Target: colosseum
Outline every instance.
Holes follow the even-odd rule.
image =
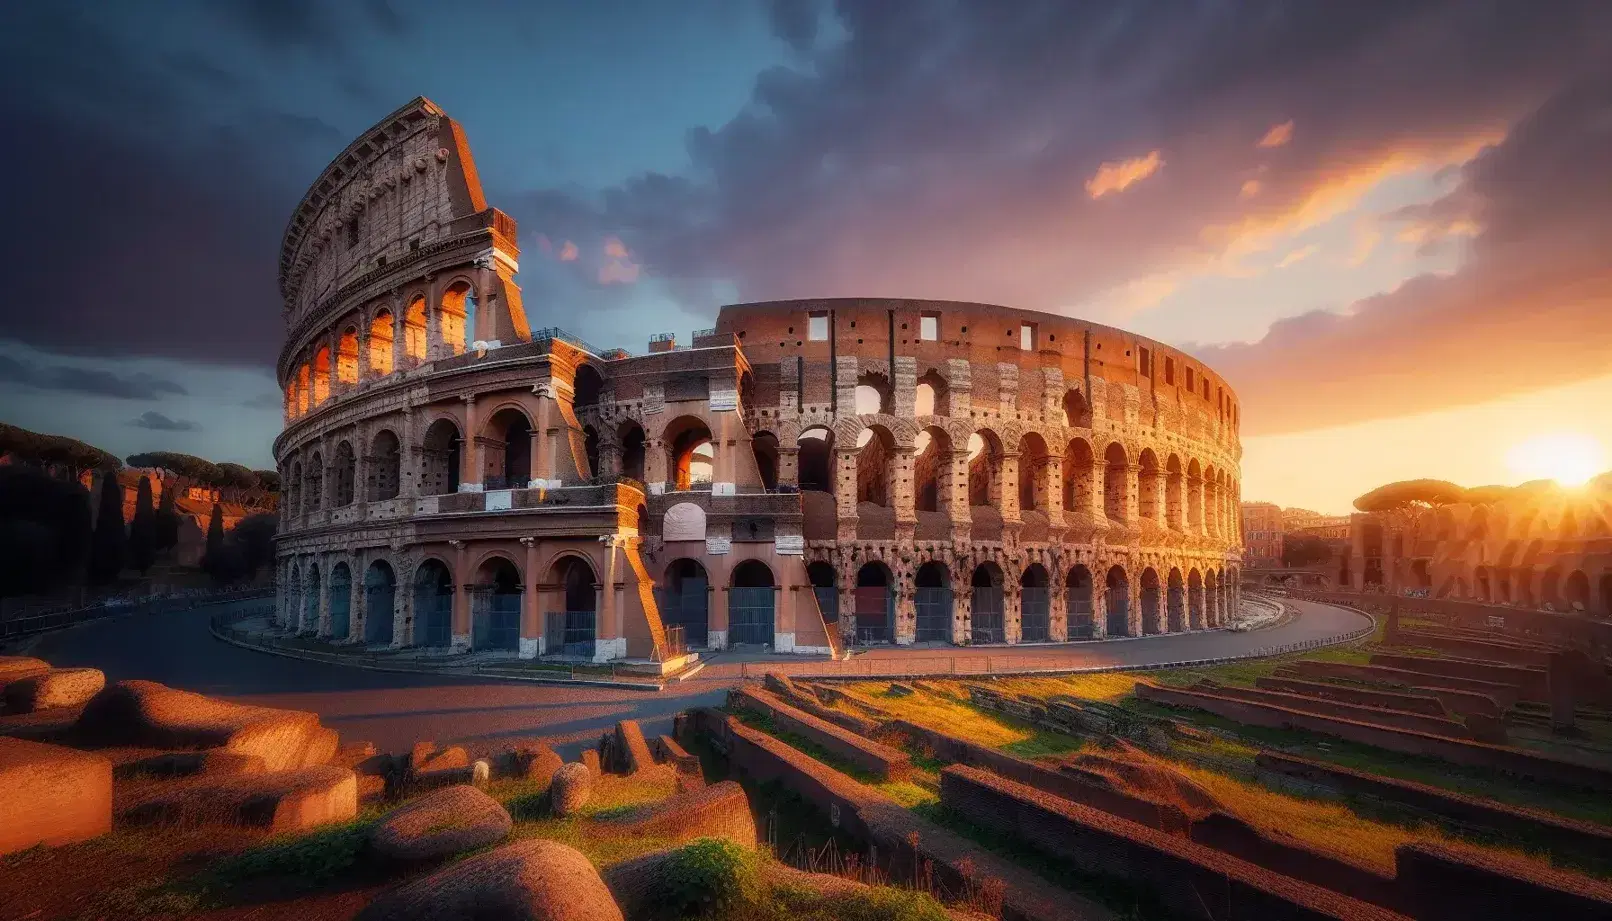
[[[839,654],[852,645],[1048,643],[1220,628],[1238,605],[1239,403],[1225,381],[1197,360],[1155,341],[1077,319],[983,304],[895,299],[798,300],[726,306],[685,345],[668,333],[650,337],[644,355],[595,348],[558,328],[533,328],[520,295],[516,222],[486,202],[463,129],[428,99],[417,98],[362,134],[325,169],[295,210],[284,237],[279,271],[288,331],[277,369],[286,397],[286,424],[273,449],[287,489],[278,548],[279,617],[288,629],[366,645],[665,663],[684,651],[749,644],[782,653]],[[564,305],[541,305],[533,312],[554,317]]]

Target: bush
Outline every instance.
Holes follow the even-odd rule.
[[[666,867],[667,879],[667,898],[663,907],[667,917],[686,918],[723,914],[746,902],[755,901],[759,895],[759,858],[756,853],[726,839],[702,838],[688,844],[674,852]]]
[[[311,886],[323,885],[342,875],[357,865],[365,853],[373,822],[364,820],[325,828],[306,835],[272,840],[222,860],[211,868],[212,875],[227,886],[262,877],[283,878]]]

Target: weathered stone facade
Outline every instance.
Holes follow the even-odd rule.
[[[512,274],[518,269],[515,222],[484,203],[463,131],[429,101],[418,98],[355,141],[310,190],[287,231],[281,271],[289,331],[278,369],[287,397],[287,424],[274,449],[285,484],[279,552],[280,617],[302,630],[353,642],[611,658],[675,656],[679,634],[694,647],[763,642],[780,651],[826,652],[851,642],[1018,643],[1209,628],[1223,624],[1236,603],[1239,483],[1236,397],[1212,371],[1160,343],[1073,319],[986,305],[904,300],[799,301],[730,306],[686,348],[660,335],[643,357],[597,350],[556,329],[531,330]]]

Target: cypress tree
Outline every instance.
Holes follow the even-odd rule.
[[[225,564],[223,553],[224,541],[223,511],[220,504],[215,502],[212,509],[206,540],[205,552],[202,563],[204,569],[218,577],[222,577]]]
[[[93,537],[88,575],[92,585],[106,585],[116,580],[123,566],[126,540],[122,489],[115,470],[106,470],[103,476]]]
[[[164,491],[155,516],[154,535],[154,547],[156,551],[163,552],[171,550],[177,545],[180,521],[176,510],[175,497],[177,490],[177,482],[165,482]]]
[[[129,529],[128,550],[130,565],[144,575],[156,559],[156,514],[153,504],[153,492],[150,477],[142,475],[139,480],[135,513]]]

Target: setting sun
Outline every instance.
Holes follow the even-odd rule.
[[[1589,435],[1574,433],[1556,433],[1537,436],[1515,446],[1507,455],[1507,463],[1515,473],[1527,479],[1551,479],[1565,486],[1581,486],[1608,467],[1605,452],[1601,443]]]

